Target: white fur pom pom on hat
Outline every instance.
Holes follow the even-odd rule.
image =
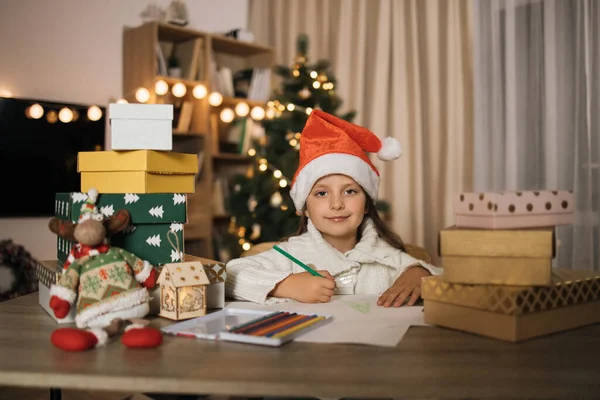
[[[399,158],[403,152],[399,141],[392,137],[388,137],[381,141],[381,149],[377,152],[377,156],[380,160],[385,161],[390,161]]]
[[[90,188],[88,192],[88,200],[93,203],[96,203],[98,196],[98,190],[94,188]]]

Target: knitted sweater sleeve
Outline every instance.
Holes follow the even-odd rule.
[[[433,275],[439,275],[442,273],[442,269],[418,259],[415,258],[404,252],[400,252],[400,262],[398,267],[396,276],[394,280],[396,279],[404,272],[408,269],[415,266],[420,266],[424,268],[429,271]]]
[[[286,300],[267,296],[275,287],[280,282],[293,273],[292,262],[274,250],[272,249],[256,255],[242,258],[234,259],[228,262],[226,266],[227,276],[225,287],[227,296],[234,299],[250,301],[262,304],[275,303]],[[288,242],[279,243],[279,247],[287,251]]]
[[[63,269],[62,275],[56,284],[52,284],[50,290],[50,296],[56,296],[72,305],[76,301],[80,278],[81,270],[81,260],[87,260],[87,256],[73,261],[69,263],[67,269]]]

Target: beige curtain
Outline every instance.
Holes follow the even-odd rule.
[[[344,110],[358,110],[356,123],[366,126],[381,137],[394,136],[401,142],[405,153],[400,160],[386,163],[374,160],[382,175],[380,198],[392,203],[393,227],[407,242],[423,246],[436,258],[439,230],[454,223],[451,200],[455,194],[472,188],[473,114],[471,35],[472,28],[470,0],[250,0],[249,29],[255,34],[257,42],[275,47],[278,63],[288,65],[294,61],[296,38],[299,33],[306,33],[310,39],[309,56],[312,61],[322,58],[331,60],[337,80],[336,90],[344,101]]]

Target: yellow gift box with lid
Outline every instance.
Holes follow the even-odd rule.
[[[81,176],[81,191],[85,192],[94,187],[101,193],[195,193],[195,175],[198,170],[198,156],[194,154],[147,150],[137,150],[133,151],[110,151],[78,152],[78,170]]]

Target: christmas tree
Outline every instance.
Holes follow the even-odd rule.
[[[272,99],[268,102],[267,117],[262,122],[264,129],[264,136],[253,140],[253,145],[248,154],[253,157],[253,162],[245,175],[234,176],[231,182],[232,188],[228,206],[231,216],[228,241],[223,243],[228,247],[232,257],[237,257],[244,250],[248,250],[253,244],[279,240],[294,233],[298,229],[299,219],[289,193],[289,188],[298,165],[301,132],[312,110],[319,109],[351,122],[355,116],[354,111],[340,115],[336,114],[343,102],[335,92],[336,83],[329,60],[320,60],[310,64],[308,57],[309,42],[306,35],[300,35],[297,40],[297,58],[291,66],[277,66],[274,71],[281,80],[280,86],[275,90]]]

